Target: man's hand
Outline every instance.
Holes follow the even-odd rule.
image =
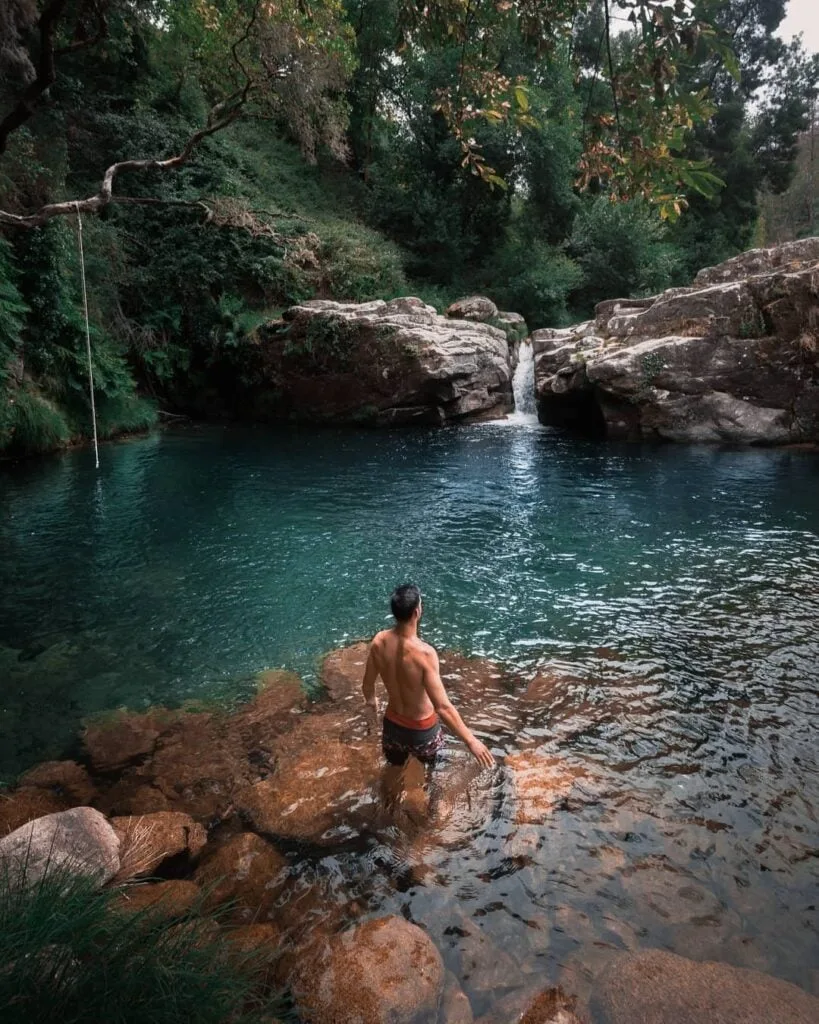
[[[473,737],[473,740],[467,745],[470,751],[481,766],[486,768],[493,767],[495,763],[495,759],[486,746],[479,740]]]

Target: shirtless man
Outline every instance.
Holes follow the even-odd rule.
[[[477,761],[486,768],[494,765],[494,758],[487,748],[468,728],[446,694],[440,675],[438,656],[434,648],[418,638],[418,624],[422,614],[421,594],[417,586],[410,584],[396,588],[391,597],[391,608],[396,624],[394,628],[381,631],[373,638],[363,680],[363,692],[366,703],[376,710],[375,683],[380,674],[388,693],[388,705],[384,716],[382,745],[385,757],[393,765],[403,765],[410,754],[428,764],[433,763],[445,739],[439,719],[464,742]]]

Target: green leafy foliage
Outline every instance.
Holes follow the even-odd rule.
[[[613,203],[607,198],[600,197],[584,205],[577,218],[568,245],[568,252],[576,262],[582,277],[573,289],[570,300],[572,308],[581,316],[590,316],[596,303],[607,298],[650,295],[671,286],[679,273],[681,254],[670,242],[665,228],[648,205],[638,200],[628,203]]]

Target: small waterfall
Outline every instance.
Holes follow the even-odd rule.
[[[513,378],[514,411],[508,419],[518,422],[531,423],[537,423],[536,406],[534,384],[534,366],[533,353],[531,341],[525,340],[520,343],[518,353],[518,361]]]

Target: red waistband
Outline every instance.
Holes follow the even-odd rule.
[[[411,719],[403,716],[388,707],[385,712],[385,718],[397,725],[410,729],[417,730],[423,730],[428,729],[438,723],[438,714],[434,712],[422,719]]]

